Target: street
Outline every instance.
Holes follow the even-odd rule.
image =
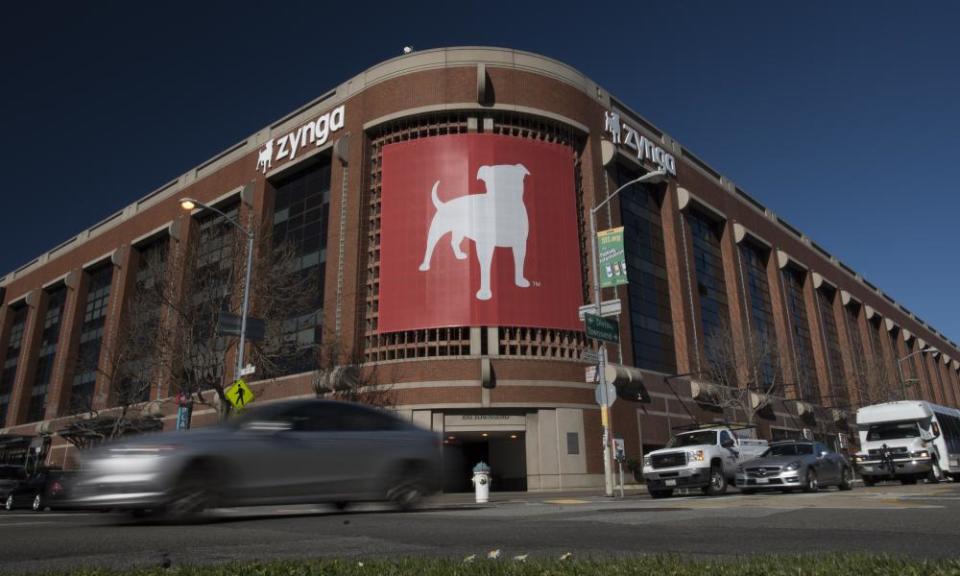
[[[624,500],[609,500],[594,494],[515,493],[505,496],[494,495],[492,504],[474,505],[464,495],[440,496],[415,513],[395,513],[371,504],[340,513],[326,507],[281,507],[217,510],[206,523],[182,526],[139,523],[116,514],[18,511],[0,513],[0,573],[15,573],[95,567],[159,566],[167,561],[173,564],[323,557],[396,558],[409,556],[484,557],[490,550],[501,549],[503,559],[526,553],[533,557],[555,557],[571,551],[576,557],[663,553],[708,557],[764,553],[816,553],[832,551],[882,553],[920,557],[942,557],[956,555],[954,544],[960,536],[960,484],[947,483],[936,485],[858,487],[850,493],[827,490],[817,494],[742,495],[732,491],[723,497],[684,496],[654,501],[642,493],[628,493]]]

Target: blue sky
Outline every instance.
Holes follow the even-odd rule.
[[[945,2],[623,2],[455,2],[422,3],[217,2],[173,3],[73,2],[7,6],[0,28],[0,104],[6,136],[0,144],[4,207],[0,214],[0,275],[13,269],[371,65],[399,54],[405,44],[420,49],[459,45],[494,45],[528,50],[562,60],[585,73],[954,341],[960,341],[957,160],[960,149],[960,33],[960,4]]]

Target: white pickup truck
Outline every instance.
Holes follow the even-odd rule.
[[[670,497],[676,488],[701,488],[706,495],[718,495],[725,492],[728,484],[734,481],[737,466],[741,463],[758,457],[768,448],[767,441],[738,437],[729,427],[714,426],[679,433],[662,449],[654,451],[644,456],[643,465],[643,475],[650,495],[654,498]]]

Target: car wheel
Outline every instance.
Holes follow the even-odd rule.
[[[213,501],[213,496],[206,478],[205,474],[189,473],[183,475],[178,481],[174,488],[170,499],[163,508],[162,515],[164,519],[173,522],[184,522],[196,520],[206,509],[212,507]]]
[[[388,491],[387,498],[394,507],[400,511],[408,511],[417,507],[424,497],[424,492],[421,484],[418,479],[411,479],[400,483]]]
[[[652,499],[659,499],[668,498],[673,495],[673,490],[669,489],[663,490],[656,490],[650,489],[648,491]]]
[[[15,504],[15,500],[13,494],[9,494],[6,499],[4,503],[4,508],[8,511],[14,510]]]
[[[709,484],[703,490],[704,494],[712,496],[720,495],[726,492],[727,486],[727,482],[722,469],[720,466],[715,464],[711,467]]]
[[[43,510],[43,503],[42,498],[40,494],[36,494],[33,499],[31,507],[33,511],[38,512]]]
[[[843,468],[840,482],[838,486],[839,490],[848,491],[853,489],[853,484],[852,475],[851,471],[847,468]]]
[[[804,492],[811,493],[817,492],[819,489],[819,482],[816,473],[812,470],[808,470],[806,476],[803,488]]]
[[[932,483],[935,484],[941,482],[943,479],[943,473],[941,468],[939,465],[938,461],[935,457],[931,463],[931,469],[926,479],[928,483]]]

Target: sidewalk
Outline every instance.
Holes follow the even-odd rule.
[[[558,502],[575,500],[591,502],[601,502],[614,501],[619,498],[619,490],[615,490],[615,497],[609,498],[604,495],[602,488],[570,490],[548,491],[508,492],[490,492],[489,504],[515,502]],[[434,505],[459,505],[476,504],[474,492],[464,492],[460,493],[442,493],[430,498],[429,502]],[[649,497],[643,486],[626,486],[625,491],[625,499],[645,498]]]

